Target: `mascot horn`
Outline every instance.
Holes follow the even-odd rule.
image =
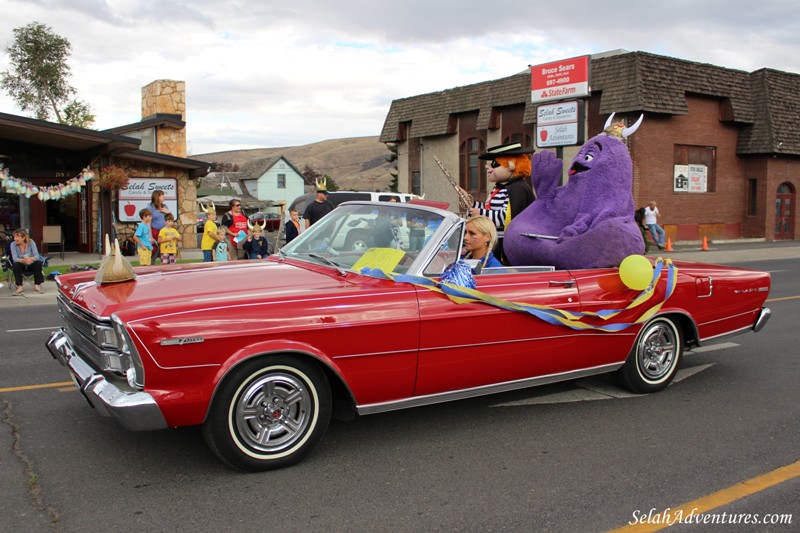
[[[644,241],[633,217],[635,209],[632,194],[632,163],[624,139],[634,133],[642,123],[643,114],[631,128],[621,123],[612,124],[613,113],[607,121],[603,132],[588,140],[573,159],[569,171],[569,183],[559,187],[563,164],[553,152],[541,151],[533,156],[531,177],[537,200],[512,219],[505,232],[505,253],[512,265],[551,265],[559,269],[576,269],[617,267],[626,256],[644,253]]]

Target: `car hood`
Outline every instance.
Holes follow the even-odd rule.
[[[134,280],[120,283],[95,284],[95,272],[77,273],[59,276],[60,291],[90,313],[100,317],[107,317],[124,307],[126,315],[146,316],[156,312],[160,314],[200,307],[223,307],[232,301],[261,300],[285,300],[351,287],[353,278],[365,279],[353,272],[343,276],[335,269],[302,263],[270,259],[262,261],[239,261],[221,265],[217,263],[202,263],[172,266],[135,268],[137,276]]]

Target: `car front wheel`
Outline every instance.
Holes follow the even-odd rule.
[[[204,436],[210,448],[227,466],[246,471],[260,471],[286,467],[297,463],[309,453],[324,436],[331,417],[331,389],[323,371],[314,363],[287,356],[249,361],[236,369],[225,380],[216,396],[203,429]]]
[[[674,377],[676,372],[683,348],[680,330],[672,320],[666,317],[659,317],[647,323],[640,333],[635,344],[624,365],[619,371],[619,376],[623,384],[633,392],[642,393],[649,393],[658,391],[667,387]]]

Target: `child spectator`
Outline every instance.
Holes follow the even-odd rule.
[[[203,253],[203,262],[213,262],[214,258],[213,255],[215,246],[219,242],[218,233],[218,228],[215,221],[217,217],[215,210],[212,207],[206,210],[207,219],[204,225],[202,241],[201,242],[201,249]]]
[[[139,211],[141,221],[137,227],[136,231],[132,237],[137,246],[137,251],[139,258],[139,262],[140,266],[147,266],[151,265],[153,243],[151,241],[151,229],[150,225],[152,218],[152,213],[149,209],[145,208]]]
[[[160,246],[160,255],[162,264],[175,264],[179,238],[180,234],[174,226],[175,222],[174,217],[170,212],[164,215],[165,226],[158,232],[158,242]]]
[[[286,243],[289,243],[300,234],[301,230],[300,222],[299,213],[296,209],[290,210],[290,218],[289,222],[285,226],[285,233]]]
[[[243,245],[246,259],[262,259],[270,254],[270,247],[268,241],[263,235],[263,227],[257,225],[251,226],[251,231]]]
[[[217,239],[217,243],[214,249],[214,262],[223,262],[231,260],[229,250],[228,243],[226,238],[227,234],[227,230],[224,226],[218,227]]]

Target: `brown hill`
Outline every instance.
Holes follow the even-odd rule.
[[[387,162],[386,157],[391,154],[386,145],[378,141],[377,136],[328,140],[301,146],[228,151],[195,155],[190,155],[192,159],[209,162],[231,163],[241,165],[249,160],[267,157],[283,156],[301,171],[308,165],[322,175],[326,174],[332,177],[340,189],[349,190],[388,190],[391,179],[389,172],[393,165]]]

